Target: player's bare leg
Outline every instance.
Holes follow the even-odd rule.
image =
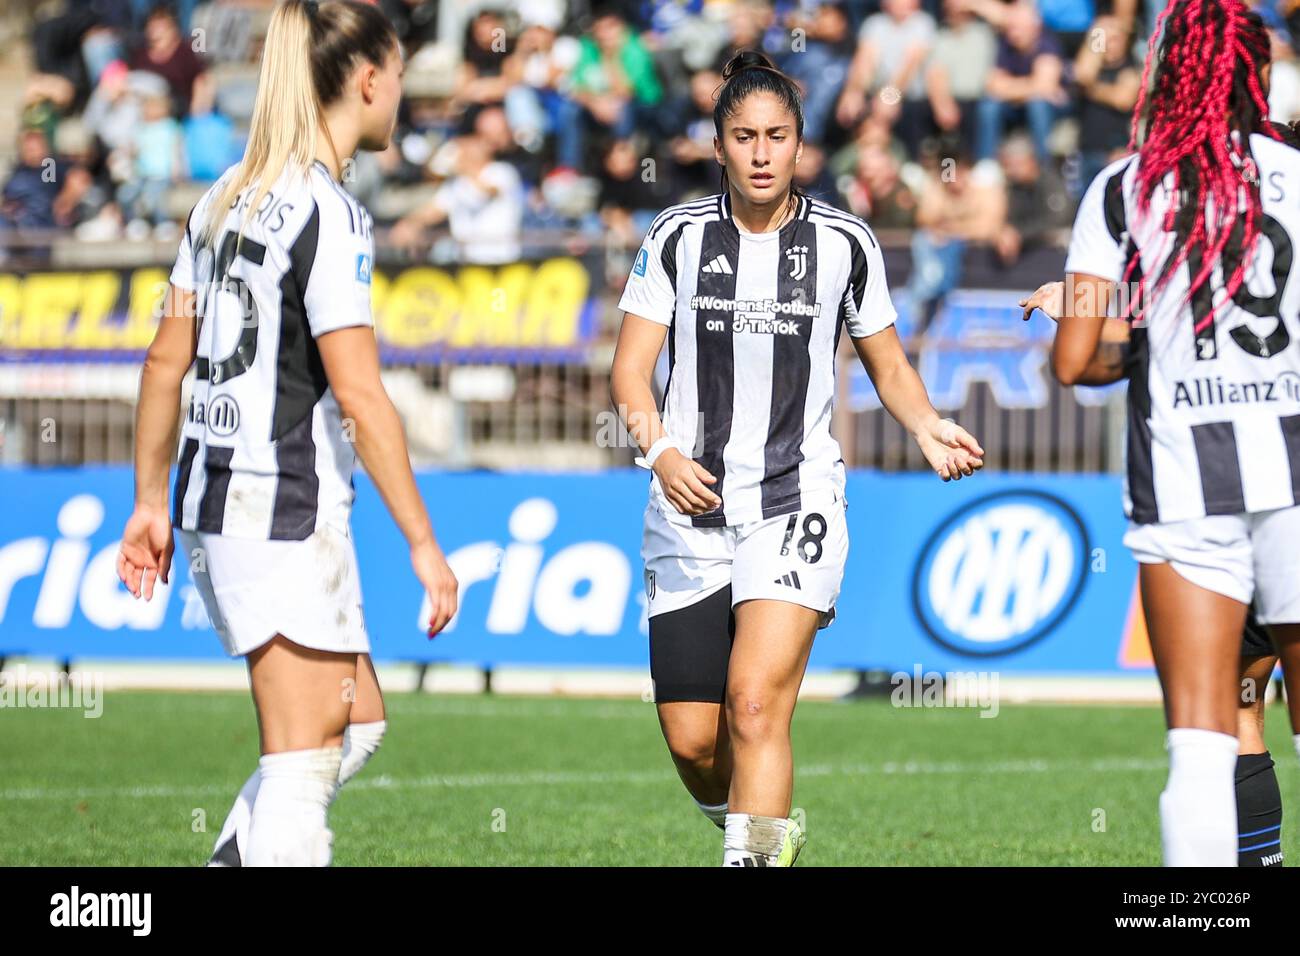
[[[730,744],[725,711],[722,705],[704,701],[678,701],[658,704],[657,711],[662,731],[678,773],[687,790],[709,819],[720,827],[724,826],[732,769]]]
[[[357,655],[307,649],[278,635],[248,655],[251,684],[259,722],[262,757],[258,765],[261,779],[253,809],[244,865],[326,865],[330,860],[332,836],[326,824],[327,810],[337,790],[344,732],[348,724],[357,678]]]
[[[1239,753],[1243,755],[1264,753],[1267,749],[1264,738],[1266,689],[1279,659],[1275,656],[1241,658],[1240,691],[1238,705],[1238,723]]]
[[[1239,752],[1235,777],[1235,786],[1238,822],[1238,866],[1245,867],[1280,865],[1282,861],[1280,838],[1282,815],[1281,797],[1273,760],[1264,739],[1266,689],[1279,659],[1275,656],[1242,657],[1238,717]]]
[[[1287,704],[1293,732],[1300,735],[1300,624],[1275,624],[1267,626],[1277,649],[1282,669]]]
[[[1247,612],[1246,605],[1191,583],[1168,564],[1140,564],[1140,587],[1155,661],[1163,692],[1171,770],[1160,802],[1165,865],[1236,865],[1237,833],[1234,782],[1237,748],[1240,643]]]
[[[344,733],[339,774],[340,786],[357,773],[380,746],[386,729],[386,716],[383,698],[370,655],[358,655],[356,678],[349,723]],[[252,810],[261,781],[260,768],[256,768],[243,785],[223,824],[208,865],[222,867],[241,867],[249,838]]]
[[[817,611],[784,601],[750,600],[736,605],[736,631],[728,672],[726,718],[731,737],[733,766],[723,863],[734,865],[770,865],[780,853],[791,808],[793,785],[793,760],[789,727],[820,616]]]

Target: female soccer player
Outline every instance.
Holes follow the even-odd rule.
[[[1252,612],[1248,617],[1242,634],[1239,657],[1238,736],[1238,754],[1234,778],[1238,836],[1238,865],[1245,868],[1281,865],[1284,856],[1281,847],[1282,803],[1274,762],[1264,739],[1266,689],[1278,662],[1277,652],[1267,629],[1260,625]],[[1023,320],[1028,320],[1035,309],[1041,311],[1054,321],[1059,321],[1064,312],[1064,282],[1056,281],[1045,284],[1020,303],[1024,310]],[[1110,316],[1103,325],[1100,341],[1128,346],[1130,333],[1128,321]],[[1293,148],[1300,148],[1300,137],[1288,127],[1280,127],[1279,132]],[[1300,701],[1289,701],[1294,710],[1300,711]],[[1293,716],[1293,726],[1300,725]]]
[[[190,216],[171,278],[166,307],[144,365],[137,413],[135,509],[124,530],[118,573],[135,597],[151,598],[157,581],[169,582],[175,527],[196,586],[229,654],[247,658],[263,754],[223,833],[214,862],[253,865],[327,865],[332,852],[326,813],[339,784],[358,770],[382,736],[384,708],[370,659],[350,523],[354,446],[409,544],[414,572],[431,599],[430,635],[441,629],[457,609],[457,583],[438,545],[411,471],[400,421],[382,386],[370,308],[372,218],[338,184],[345,164],[356,150],[383,150],[390,140],[401,90],[402,57],[392,27],[377,7],[348,0],[286,0],[275,10],[268,31],[246,155],[205,194]],[[196,365],[193,395],[181,426],[178,473],[169,517],[167,485],[183,376]]]
[[[1295,342],[1300,289],[1291,276],[1300,224],[1300,157],[1267,122],[1268,33],[1241,0],[1171,0],[1159,18],[1146,69],[1149,79],[1134,119],[1134,142],[1145,123],[1140,152],[1107,168],[1089,187],[1079,210],[1066,267],[1066,309],[1055,336],[1051,365],[1062,384],[1112,382],[1129,373],[1129,419],[1125,505],[1131,525],[1125,539],[1139,561],[1142,598],[1165,702],[1171,770],[1160,803],[1164,858],[1168,865],[1235,865],[1238,847],[1233,775],[1238,756],[1238,653],[1250,602],[1278,645],[1290,696],[1300,691],[1300,440],[1300,359]],[[1128,349],[1103,334],[1108,304],[1118,285],[1131,331]]]
[[[972,474],[982,465],[982,448],[964,429],[938,415],[901,347],[878,244],[865,222],[799,192],[791,183],[802,149],[803,116],[798,88],[760,53],[745,51],[728,62],[714,109],[716,159],[722,168],[722,193],[671,207],[654,221],[637,256],[619,307],[625,313],[610,380],[612,398],[653,472],[642,549],[649,606],[651,667],[660,724],[682,780],[705,814],[725,829],[724,865],[791,865],[804,839],[790,814],[793,777],[789,725],[815,632],[832,620],[847,553],[843,463],[829,427],[835,391],[834,357],[843,325],[888,410],[913,435],[929,463],[944,481]],[[651,389],[653,368],[667,337],[671,368],[661,417]]]

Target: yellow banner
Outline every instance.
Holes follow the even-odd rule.
[[[372,278],[372,304],[377,338],[385,353],[423,354],[465,350],[548,350],[580,347],[591,338],[583,318],[590,312],[596,271],[576,257],[559,257],[495,267],[475,266],[454,267],[416,266],[393,272],[374,271]],[[94,353],[143,352],[152,340],[165,295],[169,271],[154,267],[133,270],[59,271],[0,274],[0,353],[90,352]]]

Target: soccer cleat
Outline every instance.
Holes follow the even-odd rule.
[[[795,863],[806,842],[806,837],[799,825],[794,819],[789,819],[782,847],[774,865],[781,867],[792,867]]]

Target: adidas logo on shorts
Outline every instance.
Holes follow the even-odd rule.
[[[792,571],[774,580],[774,583],[790,586],[796,589],[802,589],[797,572]]]

